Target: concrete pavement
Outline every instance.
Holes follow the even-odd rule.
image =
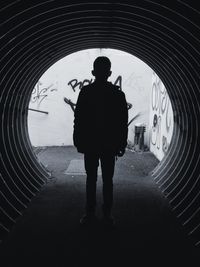
[[[97,214],[99,218],[99,224],[93,229],[80,229],[79,220],[84,213],[85,197],[85,175],[83,165],[83,155],[76,152],[75,147],[48,147],[37,151],[37,158],[51,174],[51,178],[41,191],[32,201],[22,217],[20,217],[4,246],[4,257],[12,252],[13,257],[9,259],[11,264],[6,266],[54,266],[58,267],[71,266],[120,266],[144,266],[151,262],[159,266],[162,261],[169,262],[173,259],[191,261],[191,255],[193,248],[188,238],[170,210],[166,200],[149,174],[159,162],[150,151],[138,153],[127,150],[124,157],[117,159],[114,180],[114,201],[113,214],[116,220],[116,227],[111,231],[104,229],[101,220],[102,188],[101,174],[100,170],[97,189]],[[161,262],[157,255],[162,255]],[[187,257],[183,258],[184,252]],[[137,260],[140,264],[136,265]]]

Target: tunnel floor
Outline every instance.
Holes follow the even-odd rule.
[[[159,163],[151,152],[138,153],[127,150],[126,154],[116,162],[114,181],[114,203],[113,214],[116,220],[116,227],[111,230],[105,229],[101,221],[101,204],[102,200],[101,189],[102,184],[99,176],[97,191],[97,214],[99,221],[94,228],[80,228],[79,219],[84,214],[85,194],[85,176],[81,167],[83,155],[77,153],[74,147],[49,147],[37,151],[38,158],[52,175],[47,183],[31,202],[21,217],[17,221],[6,241],[2,245],[1,252],[4,266],[54,266],[58,267],[69,266],[140,266],[152,263],[157,264],[171,262],[176,259],[179,263],[187,261],[191,264],[194,259],[196,251],[186,234],[170,209],[166,200],[148,173]],[[79,165],[78,170],[73,169],[74,163]]]

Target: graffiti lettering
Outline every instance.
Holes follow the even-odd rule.
[[[164,85],[159,78],[154,72],[153,74],[153,81],[151,93],[151,106],[153,118],[151,130],[151,144],[158,150],[162,149],[162,153],[165,155],[169,147],[169,143],[171,139],[172,129],[171,130],[172,124],[172,109],[170,110],[171,106],[170,105],[170,100],[166,89]],[[162,141],[162,145],[161,147],[161,143]]]
[[[161,116],[157,117],[157,116],[155,113],[153,120],[153,125],[151,131],[151,141],[152,145],[156,146],[158,150],[159,149],[160,149],[161,132]]]
[[[166,90],[164,86],[164,85],[159,82],[158,83],[154,82],[152,88],[152,108],[154,111],[158,111],[159,115],[160,113],[164,114],[166,110],[168,99],[169,98]]]
[[[91,84],[93,80],[91,78],[90,80],[86,79],[81,82],[81,80],[79,83],[77,79],[73,79],[68,82],[69,87],[70,85],[72,89],[75,93],[77,86],[79,90],[84,86],[88,84]]]
[[[168,143],[167,138],[168,137],[164,136],[162,138],[162,149],[165,155],[168,149],[169,144]]]
[[[118,85],[120,90],[122,90],[122,76],[119,75],[114,83],[114,85]]]
[[[73,79],[68,82],[69,87],[70,85],[72,89],[75,93],[77,87],[80,91],[82,87],[93,82],[93,79],[85,79],[82,81],[78,81],[77,79]],[[76,104],[74,103],[69,99],[65,97],[64,96],[64,101],[70,106],[73,112],[75,111]],[[120,74],[115,81],[114,84],[114,85],[118,85],[120,90],[122,90],[122,77]],[[140,113],[138,113],[129,121],[128,126],[137,118],[140,116]],[[127,102],[127,106],[128,110],[132,108],[132,104]]]
[[[47,98],[50,92],[57,91],[57,89],[53,88],[52,89],[53,85],[53,84],[50,85],[46,87],[40,88],[42,87],[42,83],[39,81],[36,85],[32,93],[31,100],[30,99],[31,103],[39,102],[38,103],[39,106],[45,98]]]
[[[79,90],[84,86],[92,83],[93,81],[93,79],[85,79],[82,81],[78,81],[78,79],[73,79],[68,82],[69,87],[70,85],[72,89],[75,93],[76,92],[76,88],[80,89]],[[114,85],[118,85],[120,88],[121,91],[122,89],[122,77],[119,75],[116,80],[115,79]]]
[[[73,112],[75,111],[76,104],[74,103],[69,99],[65,97],[64,96],[64,101],[68,104],[69,104]]]

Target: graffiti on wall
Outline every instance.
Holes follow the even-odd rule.
[[[85,79],[82,81],[78,81],[78,79],[73,79],[68,82],[68,85],[72,88],[73,92],[76,92],[76,88],[77,89],[81,90],[82,87],[86,85],[91,84],[93,81],[93,79]],[[73,112],[75,111],[76,104],[70,99],[65,97],[64,96],[64,101],[69,105]],[[115,85],[119,86],[119,89],[122,90],[122,77],[120,74],[115,81],[114,84]],[[128,126],[137,118],[140,116],[140,113],[138,113],[129,121]],[[127,106],[128,110],[132,108],[132,104],[127,102]]]
[[[68,84],[72,89],[75,93],[76,92],[76,89],[82,90],[80,89],[84,86],[92,83],[93,79],[85,79],[82,81],[78,81],[78,79],[73,79],[69,81]]]
[[[151,131],[151,145],[154,151],[155,150],[160,151],[164,155],[160,156],[160,158],[164,156],[168,150],[172,135],[173,125],[173,114],[170,99],[166,89],[164,85],[157,75],[153,72],[153,79],[151,93],[151,119],[150,123]]]
[[[72,89],[75,93],[77,88],[78,89],[81,90],[82,87],[90,84],[93,82],[93,79],[85,79],[82,81],[78,81],[78,79],[73,79],[69,81],[68,84]],[[116,80],[115,79],[114,85],[118,85],[121,91],[122,89],[122,77],[119,75]]]
[[[55,91],[57,91],[57,90],[54,85],[55,84],[51,84],[48,86],[44,86],[42,82],[40,81],[38,81],[32,92],[31,98],[30,102],[33,103],[37,103],[39,107],[41,103],[47,98],[49,94]]]
[[[139,75],[136,75],[135,72],[133,72],[125,79],[124,84],[125,86],[129,87],[135,91],[140,92],[144,92],[145,90],[144,86],[141,84],[143,84],[142,81],[143,77]]]

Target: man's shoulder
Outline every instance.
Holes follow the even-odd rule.
[[[124,92],[120,89],[120,87],[116,85],[111,82],[106,82],[108,83],[104,85],[108,88],[106,89],[111,89],[106,92],[108,93],[109,91],[111,92],[113,92],[111,93],[115,95],[113,96],[123,97],[125,96]],[[95,92],[95,88],[99,86],[94,82],[93,83],[86,85],[81,88],[81,94],[82,94],[86,95],[92,93],[90,92]]]
[[[94,87],[92,82],[91,84],[85,85],[82,87],[80,92],[83,93],[88,93],[86,92],[92,91],[90,90]]]
[[[110,85],[114,94],[119,96],[120,97],[124,97],[125,95],[125,93],[121,90],[120,86],[115,85],[111,83],[110,84]]]
[[[120,86],[116,85],[111,82],[108,82],[107,84],[108,88],[109,86],[110,88],[113,92],[117,94],[122,94],[120,93],[124,94],[123,93],[120,88]]]

